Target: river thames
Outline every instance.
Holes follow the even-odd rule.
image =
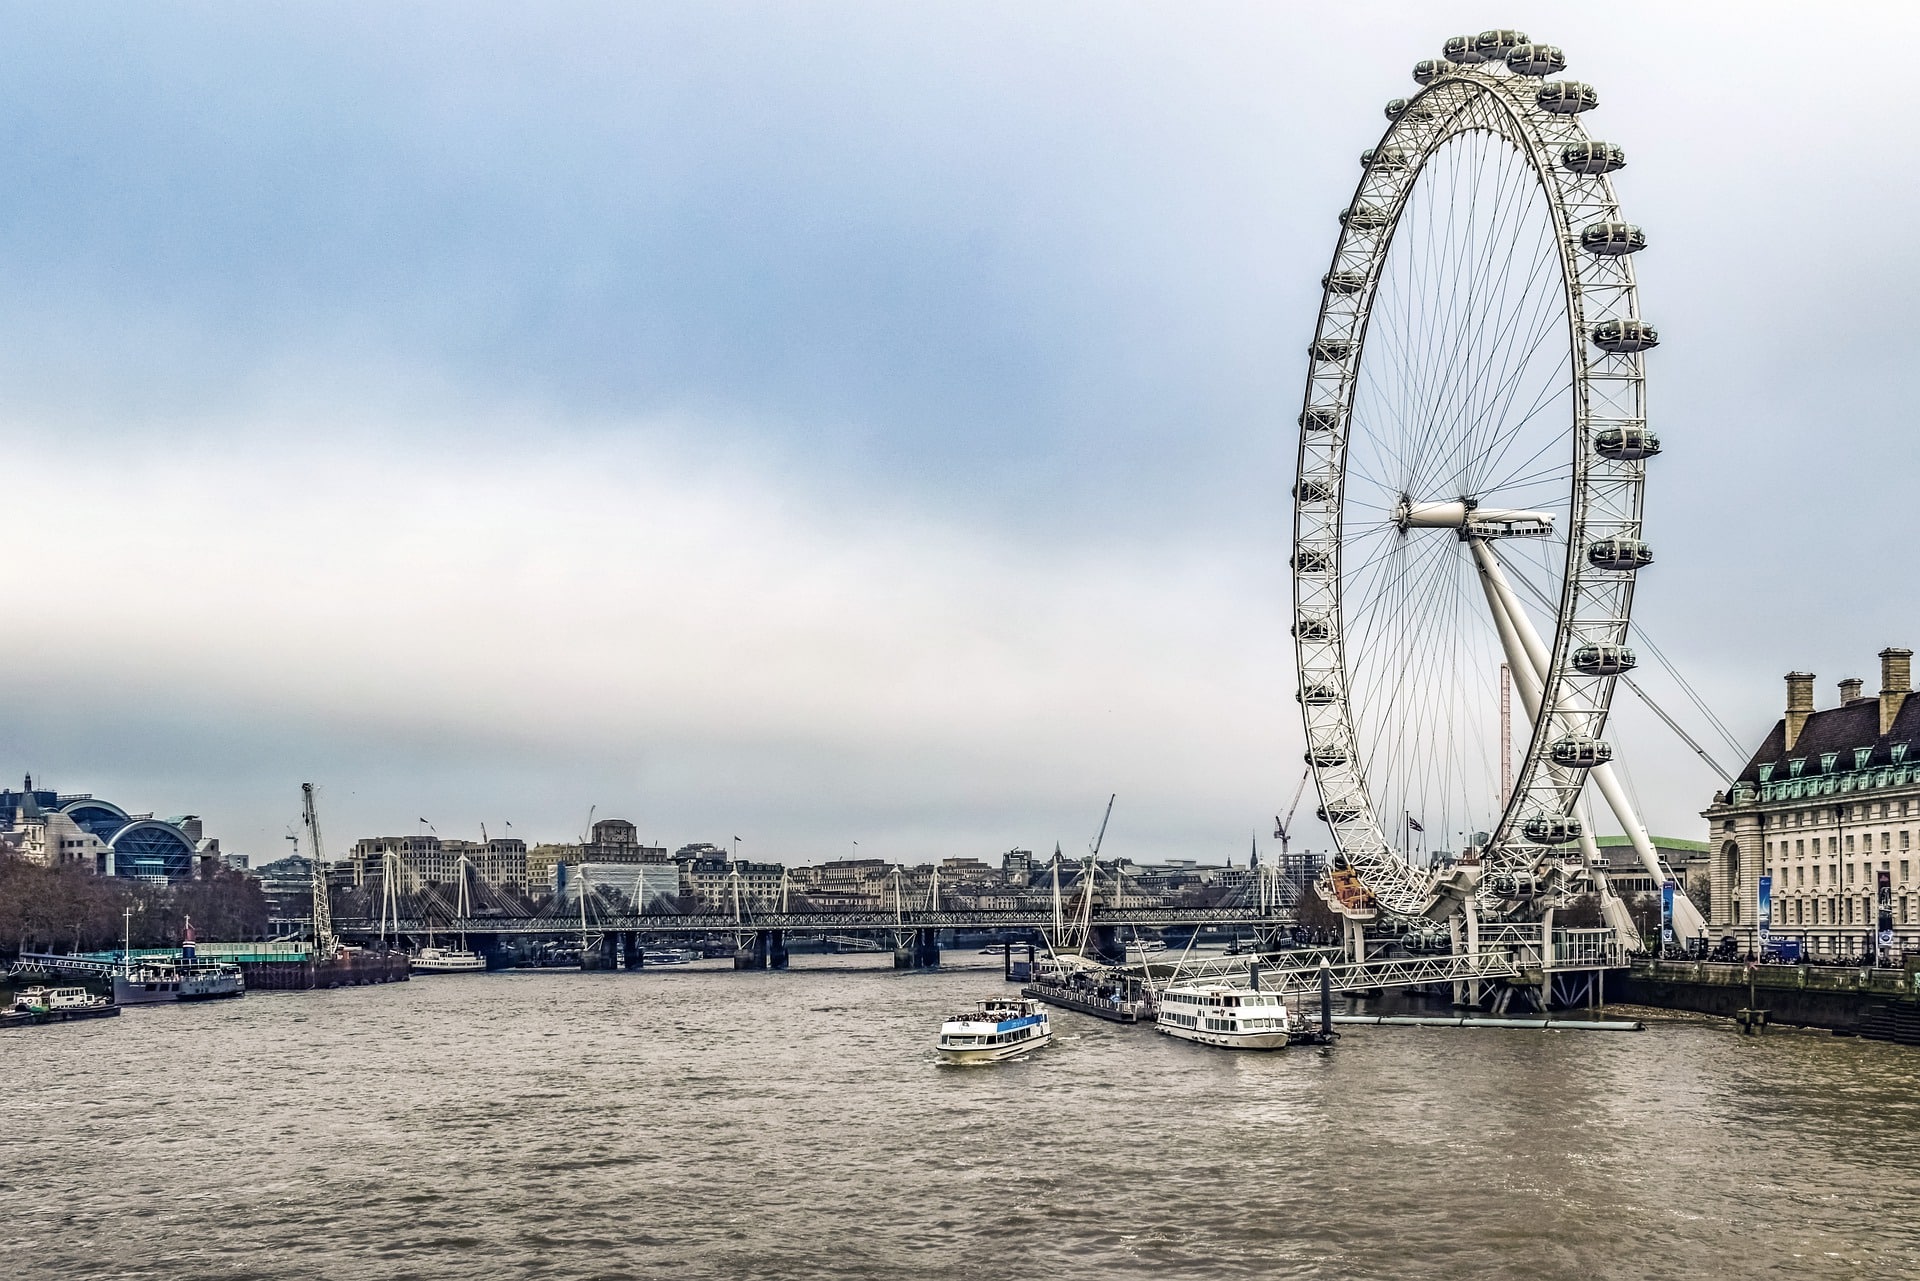
[[[897,974],[872,958],[796,957],[789,973],[738,973],[717,963],[633,974],[513,972],[168,1008],[6,1034],[0,1277],[494,1278],[1533,1277],[1911,1276],[1920,1273],[1920,1051],[1797,1031],[1744,1040],[1718,1020],[1657,1013],[1643,1035],[1353,1027],[1335,1048],[1232,1055],[1057,1011],[1055,1045],[1020,1063],[962,1069],[937,1064],[930,1043],[949,1007],[1010,991],[994,967]]]

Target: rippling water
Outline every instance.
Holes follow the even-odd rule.
[[[983,1068],[939,1067],[929,1047],[943,1010],[1005,989],[995,968],[899,975],[867,958],[799,957],[784,975],[699,966],[640,974],[508,973],[129,1012],[116,1020],[1,1033],[0,1277],[573,1278],[1888,1276],[1920,1275],[1920,1051],[1798,1032],[1742,1040],[1719,1021],[1664,1015],[1646,1035],[1354,1028],[1335,1049],[1234,1056],[1056,1011],[1056,1044],[1024,1062]]]

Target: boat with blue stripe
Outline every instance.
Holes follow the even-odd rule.
[[[939,1052],[946,1061],[957,1063],[996,1062],[1026,1054],[1049,1043],[1051,1039],[1050,1021],[1042,1003],[1032,999],[994,999],[980,1002],[976,1008],[950,1017],[943,1022],[938,1042]]]

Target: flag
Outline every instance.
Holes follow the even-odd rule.
[[[1414,832],[1424,832],[1423,826],[1408,813],[1407,820],[1409,829]]]

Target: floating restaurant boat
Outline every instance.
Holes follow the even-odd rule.
[[[1215,983],[1193,983],[1169,987],[1160,997],[1155,1029],[1174,1037],[1222,1048],[1263,1050],[1284,1048],[1292,1040],[1289,1014],[1280,995]]]
[[[233,998],[245,995],[246,983],[238,964],[198,960],[195,939],[190,917],[186,920],[180,958],[148,957],[133,961],[130,945],[122,948],[120,969],[112,977],[115,1006],[137,1004]]]
[[[417,974],[441,974],[483,972],[487,969],[485,959],[470,950],[425,946],[410,956],[409,965],[411,972]]]
[[[643,950],[643,964],[647,966],[685,964],[701,959],[701,953],[690,949],[678,948]]]
[[[221,962],[203,962],[192,959],[190,951],[180,962],[163,959],[149,959],[125,964],[113,977],[114,1002],[120,1005],[235,998],[245,995],[246,986],[242,972],[237,965]]]
[[[954,1063],[995,1062],[1025,1054],[1050,1043],[1051,1031],[1048,1016],[1037,1000],[1023,998],[984,1000],[975,1009],[952,1016],[943,1022],[937,1047],[944,1058]]]

